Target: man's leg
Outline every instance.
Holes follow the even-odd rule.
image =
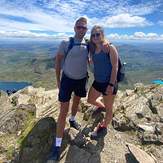
[[[64,127],[65,129],[65,123],[67,115],[69,108],[69,102],[60,102],[60,111],[57,123],[57,128],[56,137],[61,138],[63,137]]]
[[[51,160],[59,160],[60,156],[60,152],[62,140],[65,126],[66,118],[69,108],[69,102],[71,98],[72,90],[72,84],[71,79],[67,78],[66,76],[62,76],[60,88],[59,92],[59,96],[60,106],[60,111],[57,122],[56,137],[54,140],[52,150],[52,155],[48,158]]]
[[[71,109],[71,116],[76,116],[78,109],[79,104],[81,97],[77,96],[74,94],[73,101]]]
[[[75,117],[78,111],[78,108],[81,97],[78,96],[74,94],[73,101],[71,109],[71,116],[69,120],[70,124],[70,127],[72,127],[78,130],[80,129],[78,128],[82,127],[76,122]]]
[[[58,161],[60,158],[60,152],[63,135],[64,131],[66,118],[69,108],[69,102],[60,102],[60,111],[57,123],[56,138],[55,138],[53,143],[52,152],[50,156],[49,155],[49,160],[53,160]]]
[[[75,84],[74,89],[74,94],[72,106],[71,111],[71,116],[69,120],[70,126],[71,127],[75,128],[75,129],[79,130],[81,126],[75,121],[75,117],[77,113],[79,104],[81,97],[86,97],[86,95],[87,89],[86,91],[87,78],[83,78],[85,79],[77,80],[75,81],[74,86]]]

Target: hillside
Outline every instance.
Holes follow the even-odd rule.
[[[50,41],[44,42],[39,42],[14,42],[4,43],[0,42],[0,53],[1,57],[0,64],[0,81],[25,81],[33,84],[34,87],[38,87],[40,86],[44,87],[48,89],[56,88],[55,76],[54,65],[54,56],[56,52],[59,42],[54,42]],[[119,44],[117,46],[120,55],[123,62],[126,62],[126,80],[120,86],[121,89],[129,88],[133,88],[134,83],[141,82],[147,84],[151,83],[152,80],[163,77],[163,47],[159,44],[153,45],[149,44],[145,44]]]

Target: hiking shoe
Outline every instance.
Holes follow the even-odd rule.
[[[69,120],[70,126],[71,127],[77,129],[75,130],[79,130],[81,126],[80,124],[75,121],[73,121]]]
[[[107,128],[100,125],[99,125],[96,131],[95,131],[91,133],[91,138],[92,140],[96,140],[100,138],[104,138],[107,133]]]
[[[104,107],[98,107],[97,109],[101,111],[102,112],[106,112],[106,108]]]
[[[57,147],[55,145],[52,149],[52,153],[50,155],[48,159],[49,160],[59,161],[60,157],[60,151],[61,147]]]

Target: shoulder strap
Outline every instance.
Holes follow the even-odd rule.
[[[118,54],[118,72],[120,68],[121,70],[122,65],[121,60],[119,56]],[[107,53],[110,53],[110,45],[112,45],[112,43],[109,43],[109,52]]]
[[[90,46],[89,42],[90,44],[90,40],[86,38],[84,38],[87,48],[88,54],[89,52]]]
[[[73,47],[74,43],[74,39],[75,38],[71,37],[69,39],[69,44],[67,50],[65,54],[65,59],[66,57],[69,52]]]
[[[67,50],[65,54],[65,58],[66,58],[69,52],[73,47],[75,44],[75,46],[79,45],[83,45],[87,46],[88,53],[89,51],[89,40],[85,38],[83,39],[85,39],[85,43],[74,43],[74,39],[75,38],[71,37],[69,39],[69,44]]]

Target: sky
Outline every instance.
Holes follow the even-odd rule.
[[[37,39],[41,38],[52,39],[62,39],[73,35],[74,22],[80,17],[83,16],[88,19],[88,28],[87,37],[89,37],[90,31],[93,25],[100,25],[104,27],[105,34],[109,39],[114,40],[138,40],[159,41],[163,41],[163,0],[97,0],[0,0],[0,38],[33,38]]]

